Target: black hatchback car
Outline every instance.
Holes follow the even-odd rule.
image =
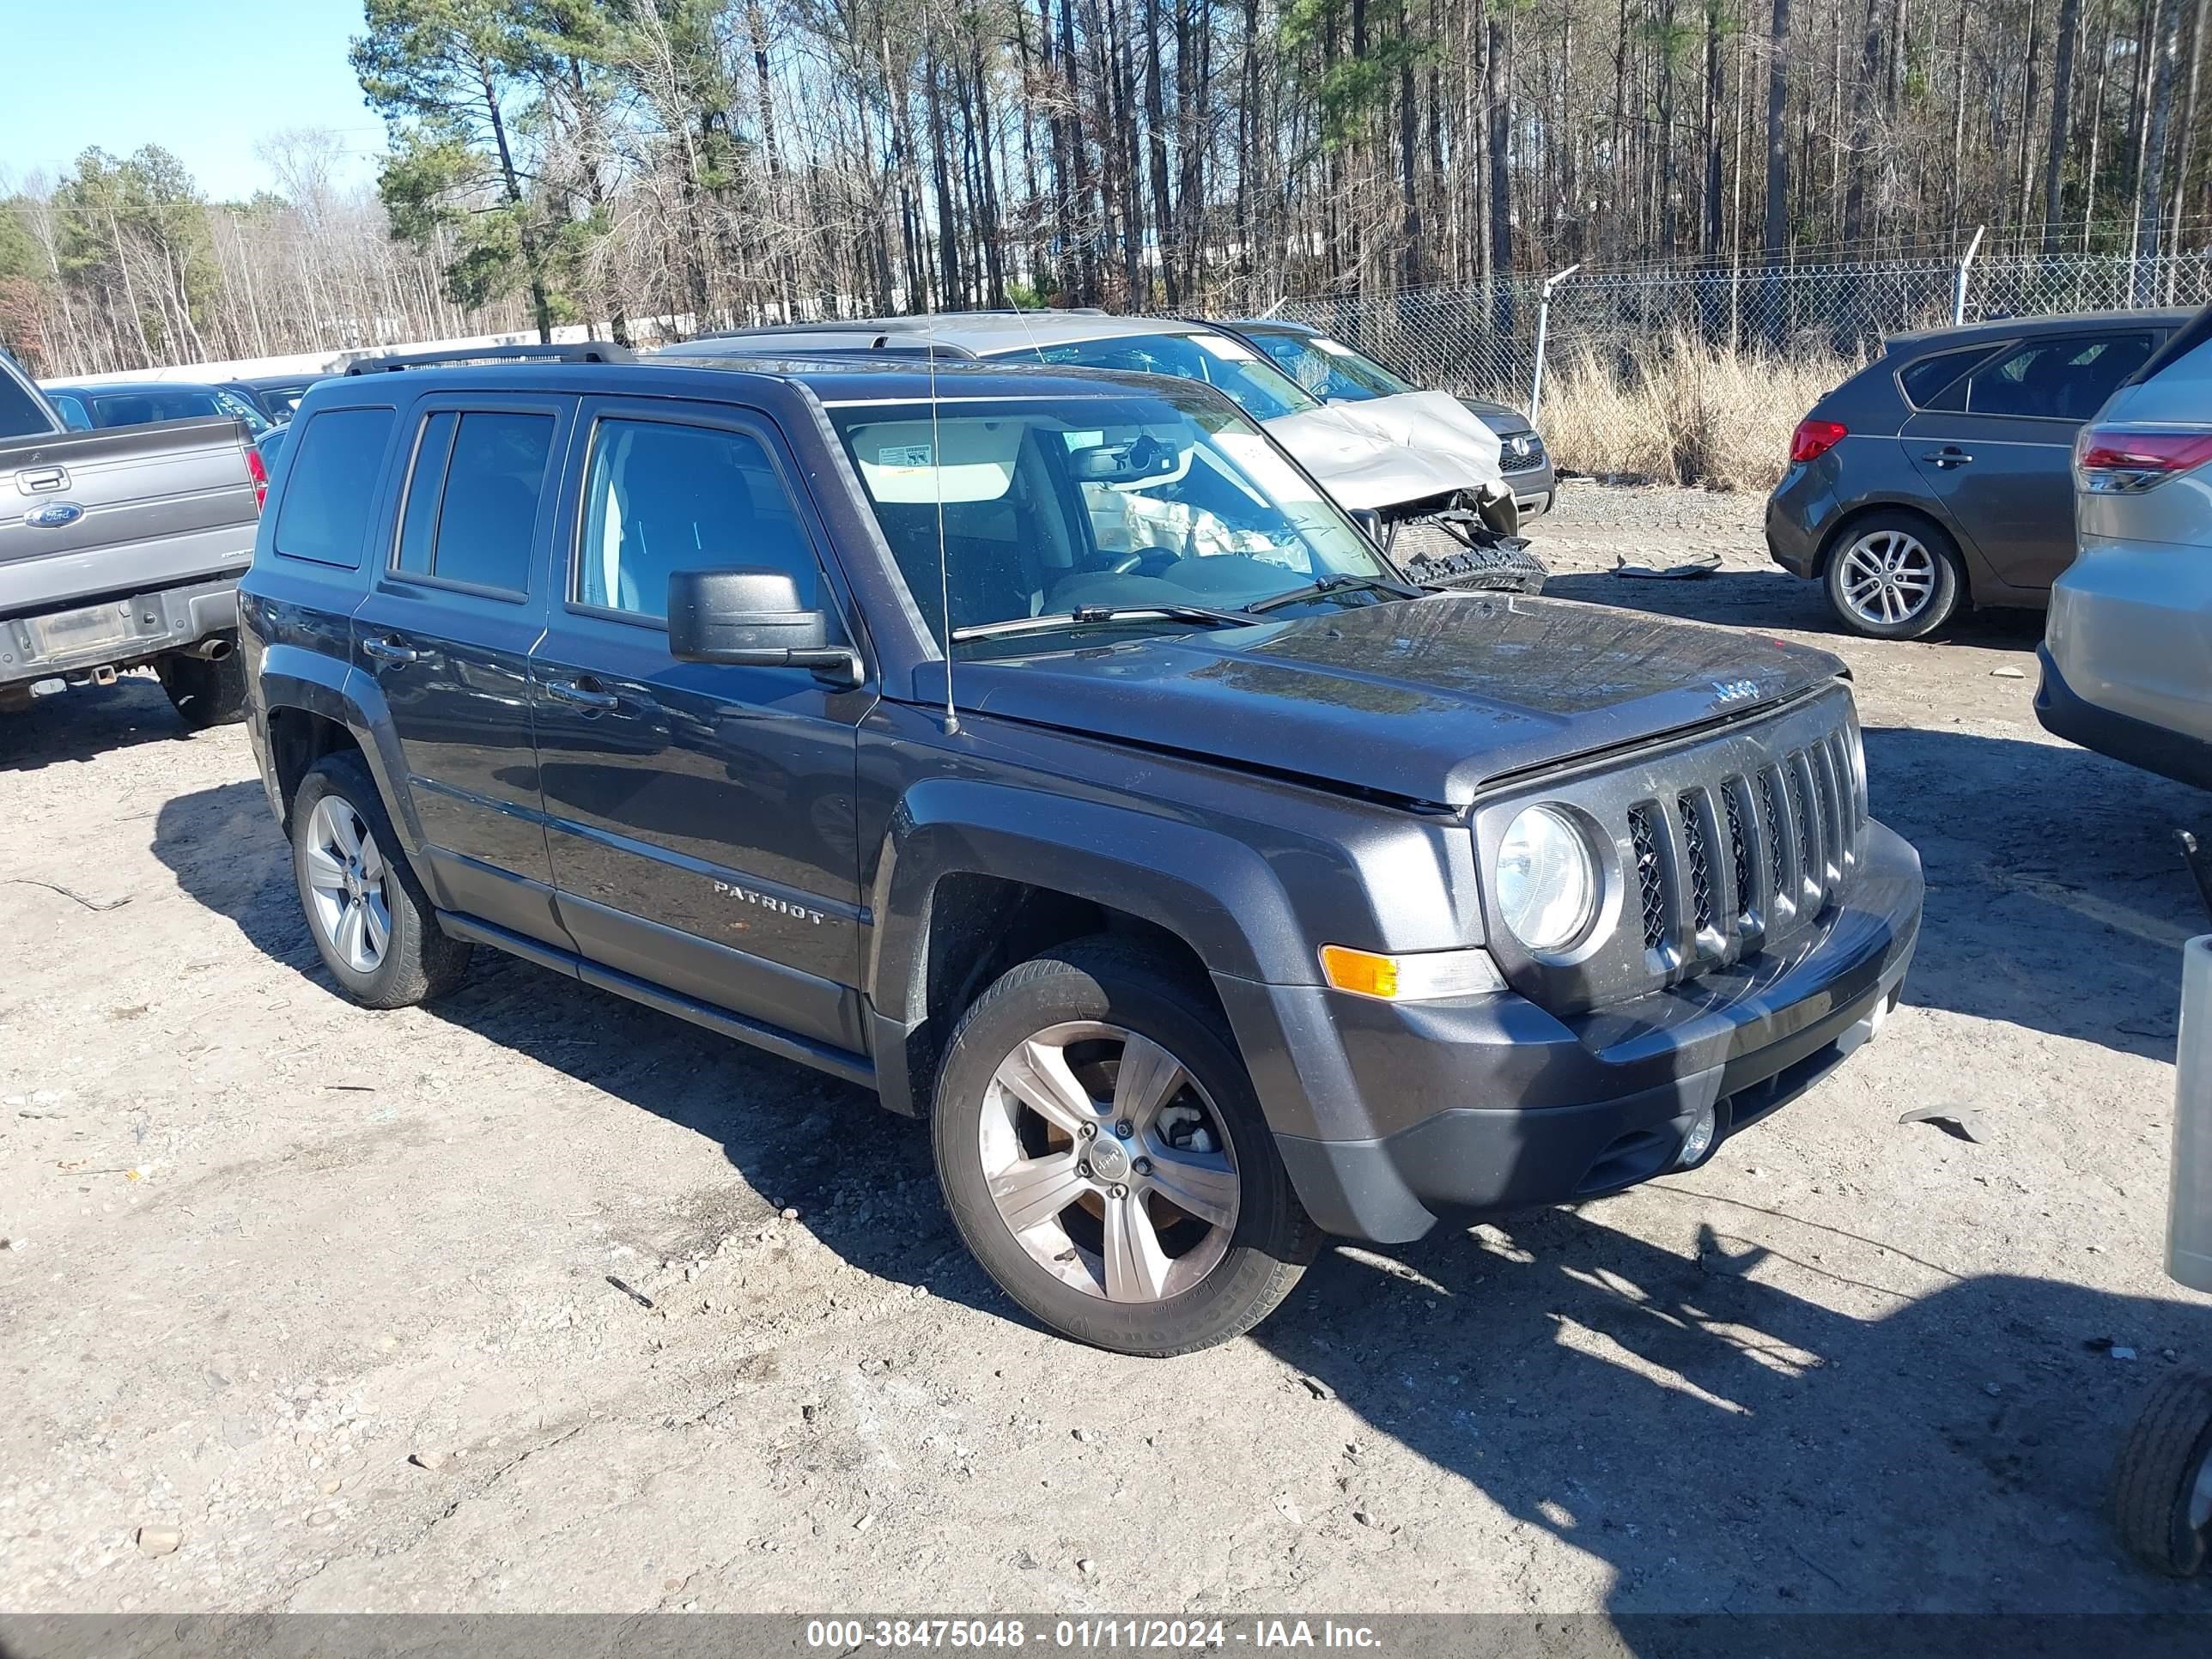
[[[2192,313],[2145,310],[2005,319],[1893,337],[1880,358],[1822,398],[1795,429],[1788,467],[1766,503],[1765,535],[1772,559],[1796,576],[1823,580],[1831,605],[1847,629],[1875,638],[1909,639],[1928,635],[1965,605],[2044,608],[2052,582],[2075,556],[2071,450],[2078,429]]]

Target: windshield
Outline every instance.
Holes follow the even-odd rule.
[[[1270,359],[1310,395],[1324,400],[1363,401],[1415,392],[1419,390],[1376,361],[1328,337],[1295,331],[1279,331],[1254,327],[1249,331]]]
[[[1207,332],[1117,337],[1021,349],[1000,356],[1033,358],[1049,363],[1137,372],[1200,381],[1220,389],[1255,420],[1267,420],[1316,409],[1319,404],[1251,347],[1224,335]]]
[[[905,402],[836,407],[830,411],[882,532],[933,637],[944,638],[948,596],[952,629],[966,629],[1099,607],[1198,607],[1231,611],[1338,575],[1396,580],[1369,541],[1248,422],[1199,393],[966,403]],[[956,650],[1052,648],[1049,634],[959,644]],[[1112,624],[1152,629],[1190,627],[1189,621],[1153,617]],[[1368,594],[1316,599],[1319,603],[1368,602]]]
[[[204,387],[179,386],[103,393],[94,388],[76,393],[88,407],[93,425],[102,428],[225,415],[243,421],[254,436],[267,429],[269,422],[245,400],[226,391]]]

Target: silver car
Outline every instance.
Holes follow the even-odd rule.
[[[663,349],[665,355],[685,356],[790,355],[890,349],[1163,374],[1212,384],[1260,422],[1343,507],[1366,517],[1387,544],[1391,530],[1470,501],[1504,531],[1515,528],[1512,491],[1503,478],[1497,436],[1445,398],[1449,416],[1423,434],[1366,415],[1361,406],[1325,406],[1252,345],[1212,325],[1179,319],[1121,318],[1088,311],[963,313],[752,328],[706,337]]]
[[[2052,590],[2035,710],[2045,729],[2099,752],[2201,787],[2212,787],[2212,307],[2207,307],[2117,391],[2075,441],[2074,463],[2079,553]]]

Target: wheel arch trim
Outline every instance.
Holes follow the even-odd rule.
[[[273,643],[265,647],[259,666],[259,700],[264,718],[292,708],[330,720],[351,733],[418,878],[422,876],[423,834],[409,792],[398,785],[408,774],[387,704],[374,678],[356,667],[296,645]],[[289,832],[289,799],[277,802]]]
[[[935,903],[946,878],[967,874],[1013,883],[1137,918],[1180,939],[1207,969],[1257,981],[1311,981],[1318,974],[1280,880],[1254,849],[1194,824],[1116,805],[1045,797],[1036,792],[971,780],[938,779],[918,785],[904,796],[875,861],[863,980],[872,1012],[879,1085],[888,1105],[907,1112],[921,1109],[919,1070],[928,1063],[909,1039],[932,1021],[927,981]],[[1281,1036],[1237,1028],[1240,1048]]]

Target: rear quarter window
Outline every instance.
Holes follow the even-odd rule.
[[[1899,369],[1897,380],[1908,403],[1917,409],[1929,409],[1947,406],[1938,401],[1945,392],[1954,386],[1968,370],[1987,356],[1991,348],[1985,344],[1923,356]]]
[[[326,410],[308,418],[298,436],[288,440],[286,483],[270,544],[277,556],[353,569],[360,568],[369,521],[375,512],[374,494],[395,416],[391,407]]]

